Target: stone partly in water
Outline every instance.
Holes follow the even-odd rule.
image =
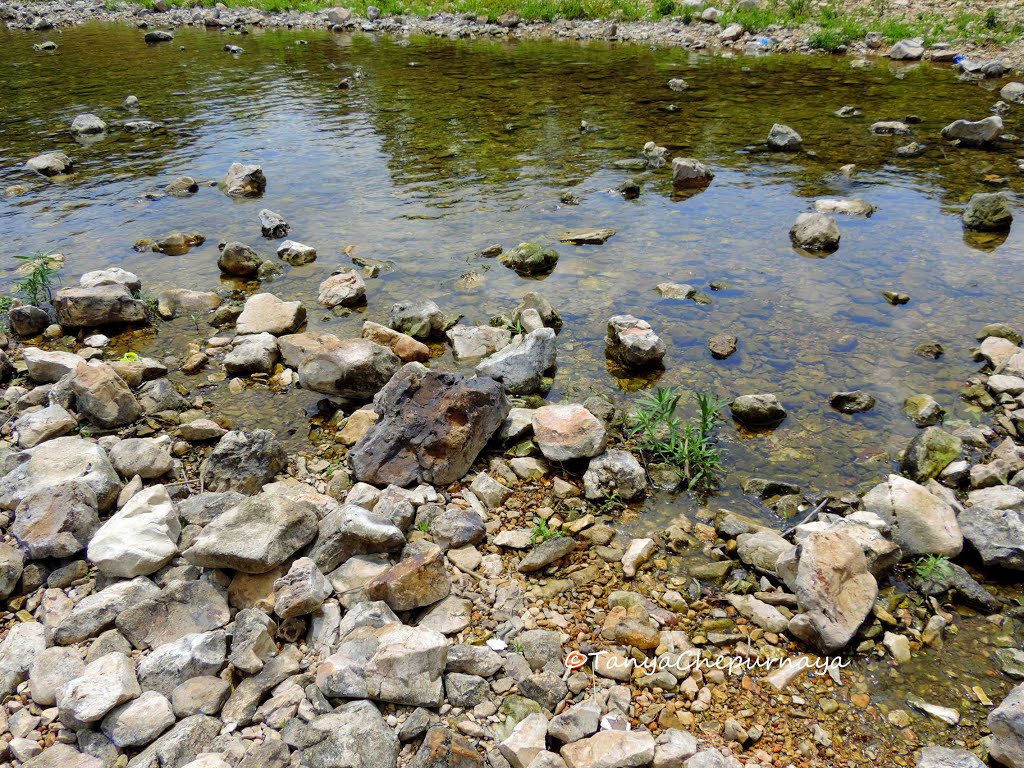
[[[458,324],[448,330],[446,335],[452,348],[453,357],[459,361],[480,359],[496,352],[507,346],[512,340],[512,334],[508,329],[489,326],[469,326]]]
[[[848,199],[820,199],[815,202],[815,212],[823,214],[843,214],[853,216],[871,216],[876,209],[875,206],[860,198],[850,198]]]
[[[989,745],[989,755],[998,762],[1010,768],[1021,768],[1024,764],[1024,684],[1019,684],[1011,690],[999,705],[988,714],[987,724],[992,734]]]
[[[154,251],[168,255],[184,255],[192,248],[201,245],[205,242],[205,236],[200,233],[171,232],[161,237],[151,246]]]
[[[253,197],[262,195],[266,187],[266,179],[260,165],[244,165],[240,163],[232,163],[221,183],[222,188],[227,195],[234,197]]]
[[[963,447],[961,439],[935,426],[930,426],[921,431],[910,443],[905,450],[900,466],[901,472],[916,482],[921,483],[938,476],[940,472],[960,455]]]
[[[950,141],[955,141],[962,146],[975,147],[987,145],[995,141],[1002,132],[1004,127],[1002,119],[996,114],[978,121],[958,120],[946,126],[942,131],[942,137]]]
[[[673,186],[677,189],[700,189],[708,186],[714,180],[714,173],[701,162],[693,158],[676,157],[672,161]]]
[[[269,239],[278,239],[286,237],[290,230],[290,226],[284,216],[269,209],[261,209],[258,214],[261,228],[261,232],[263,236]]]
[[[157,313],[164,319],[172,319],[177,316],[196,314],[204,314],[213,310],[220,306],[222,301],[221,297],[213,292],[194,291],[182,288],[173,288],[160,291],[157,295],[158,306]]]
[[[443,313],[435,302],[429,300],[414,302],[400,302],[393,305],[389,313],[389,325],[392,329],[416,338],[425,339],[442,333],[448,324]]]
[[[1008,201],[1003,193],[975,193],[970,199],[963,213],[963,224],[965,228],[978,231],[1006,231],[1010,229],[1013,217]]]
[[[608,321],[606,341],[606,355],[628,367],[635,368],[651,367],[660,364],[665,354],[665,347],[660,338],[656,335],[648,322],[630,315],[616,315]]]
[[[767,141],[767,146],[771,151],[796,152],[802,150],[802,137],[795,130],[788,126],[780,124],[774,124],[771,129]]]
[[[317,259],[317,252],[314,247],[291,240],[286,240],[279,245],[277,252],[278,257],[293,266],[302,266],[311,263]]]
[[[891,120],[879,121],[874,123],[869,127],[872,133],[878,135],[908,135],[912,132],[910,126],[901,121]]]
[[[534,243],[522,243],[514,248],[503,252],[498,258],[500,263],[523,276],[536,276],[550,274],[555,268],[558,261],[558,253],[553,249],[544,247]]]
[[[850,414],[864,412],[871,410],[875,404],[875,398],[868,393],[858,390],[854,391],[842,392],[833,392],[829,398],[830,405],[836,410],[845,413]]]
[[[560,242],[578,245],[589,244],[603,244],[615,234],[617,230],[613,228],[595,228],[593,229],[583,229],[568,231],[559,236]]]
[[[64,152],[47,152],[29,159],[25,164],[25,168],[48,177],[72,173],[74,165],[71,159]]]
[[[299,380],[302,386],[312,391],[357,399],[369,399],[381,390],[401,367],[401,360],[389,348],[368,340],[360,338],[341,340],[304,357],[298,367]]]
[[[717,334],[708,339],[708,348],[712,355],[716,359],[726,359],[736,352],[738,340],[737,337],[727,334]]]
[[[58,322],[63,326],[75,328],[82,327],[94,327],[112,324],[145,322],[147,318],[147,310],[144,302],[133,297],[126,286],[118,284],[92,287],[78,287],[61,289],[55,296],[53,303]]]
[[[938,424],[945,415],[945,410],[932,396],[922,393],[905,398],[901,411],[919,427],[925,427]]]
[[[106,125],[103,120],[91,113],[84,113],[75,117],[71,124],[71,131],[76,134],[83,135],[91,135],[100,134],[106,131]]]
[[[365,282],[356,270],[344,270],[329,277],[320,284],[319,288],[318,303],[322,306],[330,308],[341,306],[345,307],[359,304],[365,302],[366,294]]]
[[[476,375],[489,377],[501,382],[510,394],[533,394],[542,390],[544,374],[554,368],[556,361],[556,349],[555,332],[552,328],[544,327],[530,332],[524,336],[518,336],[512,342],[476,366]]]
[[[269,293],[257,293],[247,298],[242,312],[236,322],[236,330],[238,334],[256,334],[265,332],[278,336],[297,332],[306,323],[306,310],[300,301],[284,301]]]
[[[388,396],[379,400],[376,407],[380,418],[349,452],[349,462],[356,480],[382,486],[392,484],[405,487],[423,482],[446,486],[464,476],[486,444],[508,416],[510,406],[499,383],[485,376],[469,379],[457,374],[424,372],[392,381],[388,388]]]
[[[793,243],[797,247],[810,252],[831,253],[838,249],[840,238],[839,228],[834,219],[819,213],[804,213],[799,215],[790,232],[790,237]]]
[[[264,260],[251,248],[240,242],[233,241],[227,243],[221,251],[218,260],[218,268],[225,274],[238,277],[250,277],[256,275]]]
[[[924,54],[924,48],[923,41],[919,38],[899,40],[892,47],[889,54],[890,59],[895,60],[918,60],[922,58]]]
[[[743,425],[754,427],[765,427],[779,425],[788,415],[775,394],[759,394],[743,395],[737,398],[731,403],[730,408],[734,418]]]
[[[403,362],[427,362],[430,357],[430,348],[425,344],[407,335],[371,321],[365,321],[362,328],[361,337],[391,349]]]

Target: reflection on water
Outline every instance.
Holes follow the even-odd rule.
[[[352,256],[391,260],[396,268],[369,283],[367,310],[340,317],[314,309],[310,325],[354,335],[363,319],[383,320],[394,300],[427,297],[476,324],[511,308],[523,293],[539,288],[565,316],[554,397],[605,393],[628,405],[631,391],[654,382],[615,379],[602,354],[607,316],[628,311],[648,319],[669,344],[667,369],[657,385],[681,385],[729,396],[752,391],[775,391],[791,414],[778,431],[747,437],[724,427],[728,495],[749,475],[778,475],[820,490],[847,488],[876,479],[915,428],[898,414],[903,398],[920,390],[935,394],[954,417],[966,415],[955,394],[967,370],[973,331],[989,320],[1014,320],[1019,306],[1012,276],[1021,258],[1021,239],[964,238],[958,206],[995,176],[1017,185],[1013,151],[957,150],[943,145],[937,133],[951,118],[985,116],[996,94],[940,68],[879,63],[864,70],[828,58],[711,58],[684,51],[625,46],[383,39],[325,33],[274,31],[248,35],[243,57],[223,53],[224,33],[180,29],[173,44],[147,47],[136,29],[94,25],[63,32],[57,53],[32,52],[34,33],[0,32],[0,63],[10,96],[0,117],[0,183],[26,183],[29,193],[0,203],[0,231],[7,255],[50,249],[68,254],[67,278],[112,263],[139,273],[151,294],[162,286],[215,287],[217,240],[241,239],[272,257],[273,244],[260,238],[256,211],[267,205],[290,219],[293,238],[319,249],[316,263],[286,270],[270,290],[314,307],[317,283]],[[794,218],[821,195],[861,195],[880,208],[870,219],[841,218],[842,248],[827,259],[806,259],[791,248],[786,234]],[[215,181],[234,160],[261,163],[270,182],[264,200],[232,201],[208,185],[191,198],[150,197],[178,174]],[[673,197],[668,169],[636,170],[640,147],[649,140],[712,164],[718,177],[702,194]],[[474,254],[494,242],[509,247],[525,239],[553,243],[562,256],[556,272],[538,284]],[[65,149],[78,163],[75,177],[53,182],[27,176],[18,166],[26,157],[50,149]],[[922,157],[899,160],[892,151],[908,137],[872,136],[871,121],[917,115],[913,138],[930,146]],[[135,252],[131,244],[175,230],[202,232],[208,242],[180,257]],[[289,421],[301,439],[305,417],[301,399],[281,399],[281,408],[237,410],[239,424]],[[868,388],[879,402],[871,413],[845,417],[828,408],[830,391]],[[776,120],[802,132],[808,153],[767,154],[760,143]],[[145,349],[178,352],[196,331],[184,318],[161,327]],[[95,112],[112,126],[107,137],[77,144],[66,128],[81,111]],[[567,228],[613,226],[620,232],[605,245],[559,245],[555,237]],[[653,286],[666,281],[691,283],[713,298],[711,304],[661,299]],[[712,360],[705,341],[719,331],[739,337],[739,352],[724,362]],[[124,121],[140,117],[163,124],[158,133],[139,135],[120,130]],[[934,340],[948,350],[938,361],[917,357],[913,348]],[[643,184],[640,199],[627,201],[613,190],[630,177]],[[880,296],[886,288],[910,293],[911,303],[892,308]],[[843,119],[832,114],[847,103],[861,108],[863,117]],[[142,101],[138,115],[119,108],[128,92]],[[666,81],[684,75],[691,89],[674,93]],[[558,202],[566,188],[582,200],[576,207]],[[837,173],[848,162],[860,168],[853,180]]]

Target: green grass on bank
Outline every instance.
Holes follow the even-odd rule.
[[[807,41],[813,47],[833,52],[854,41],[862,39],[869,32],[881,33],[889,42],[921,36],[927,45],[942,41],[1006,44],[1019,37],[1024,31],[1024,24],[1004,17],[1008,11],[991,7],[984,11],[961,11],[951,17],[936,13],[919,14],[912,18],[893,15],[885,0],[876,0],[867,8],[855,13],[841,11],[836,4],[819,5],[811,0],[770,0],[750,10],[734,9],[725,12],[724,23],[741,23],[751,33],[769,32],[773,29],[805,27],[812,28]]]
[[[937,13],[924,13],[908,18],[888,0],[874,0],[865,8],[846,12],[839,0],[823,4],[814,0],[758,0],[754,8],[738,7],[736,0],[705,0],[705,6],[714,5],[723,11],[722,24],[740,23],[748,32],[769,34],[775,30],[800,28],[808,30],[808,42],[813,47],[828,51],[836,51],[871,32],[880,33],[890,42],[913,37],[924,38],[926,45],[941,41],[1006,44],[1024,34],[1024,25],[1005,8],[990,7],[984,10],[963,10],[951,16]],[[383,15],[410,15],[426,17],[439,13],[466,14],[495,21],[511,10],[525,21],[540,21],[602,19],[628,21],[674,18],[685,24],[700,23],[701,7],[685,7],[676,0],[355,0],[347,3],[342,0],[221,0],[229,7],[253,7],[266,12],[295,11],[321,11],[336,5],[344,5],[363,17],[371,4],[377,6]],[[215,0],[167,0],[170,4],[182,6],[212,6]],[[127,4],[128,0],[107,0],[108,8]],[[139,0],[147,6],[152,0]]]

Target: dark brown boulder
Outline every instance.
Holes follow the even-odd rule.
[[[444,486],[461,479],[508,414],[510,407],[501,384],[488,377],[466,378],[459,374],[428,372],[405,375],[399,372],[377,398],[376,408],[380,418],[349,452],[349,463],[356,480],[382,486],[393,484],[403,487],[423,482]]]

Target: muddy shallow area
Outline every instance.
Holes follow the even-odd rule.
[[[4,275],[13,280],[16,255],[44,251],[65,253],[64,284],[86,271],[116,264],[141,276],[148,296],[165,287],[231,291],[257,289],[220,278],[217,241],[242,240],[273,260],[277,242],[261,238],[257,212],[265,206],[287,217],[293,239],[317,247],[317,262],[284,271],[262,289],[309,307],[309,327],[355,337],[364,319],[383,323],[396,300],[430,299],[475,325],[512,310],[525,292],[540,291],[564,316],[552,401],[602,394],[627,407],[644,388],[679,385],[728,399],[749,392],[775,392],[790,414],[777,430],[749,435],[728,421],[719,428],[726,473],[713,504],[770,517],[774,515],[740,490],[743,479],[767,476],[794,481],[807,491],[863,490],[883,478],[916,428],[899,410],[905,397],[923,391],[937,397],[951,419],[980,420],[957,393],[971,370],[974,334],[984,323],[1020,319],[1019,274],[1024,248],[1019,227],[1004,240],[965,238],[959,214],[973,192],[1020,188],[1016,139],[986,150],[952,148],[938,136],[944,124],[988,116],[1002,81],[963,82],[947,67],[879,61],[858,69],[845,59],[773,56],[729,58],[628,45],[398,39],[312,30],[229,33],[180,28],[173,42],[151,47],[132,27],[91,24],[57,33],[0,31],[0,71],[7,86],[0,116],[0,188],[23,183],[25,194],[0,200]],[[976,725],[984,715],[945,690],[979,682],[997,702],[1009,682],[994,678],[984,655],[1012,633],[977,619],[946,644],[950,666],[937,674],[931,651],[895,674],[884,660],[857,669],[873,692],[890,689],[897,705],[909,681],[940,703],[961,705]],[[299,390],[230,392],[222,374],[203,372],[210,380],[176,374],[238,429],[273,428],[294,452],[310,446],[310,417],[320,396]],[[624,312],[648,319],[669,348],[664,372],[640,379],[621,378],[603,356],[606,320]],[[837,253],[812,259],[790,246],[788,228],[818,197],[862,197],[879,208],[871,218],[838,217],[843,239]],[[339,313],[316,308],[317,285],[334,270],[351,265],[352,256],[385,262],[379,276],[368,280],[366,310]],[[262,200],[233,201],[212,185],[185,199],[162,195],[163,186],[181,174],[216,182],[234,161],[259,163],[269,182]],[[712,166],[717,178],[703,193],[674,194],[669,168],[645,169],[640,150],[650,140]],[[527,280],[477,253],[495,243],[507,248],[526,240],[554,246],[562,257],[555,272],[544,280]],[[151,355],[181,354],[191,340],[216,333],[199,318],[180,318],[133,337],[132,350]],[[177,230],[205,234],[206,243],[178,257],[132,250],[135,242]],[[76,175],[52,182],[20,169],[26,158],[50,150],[64,150],[76,162]],[[660,495],[650,499],[639,526],[654,529],[696,504],[689,497]],[[866,389],[878,400],[873,411],[849,417],[829,408],[829,392]],[[763,141],[776,121],[802,133],[804,153],[769,153]],[[618,229],[605,245],[573,246],[557,242],[564,230],[598,226]],[[100,115],[110,128],[100,139],[74,140],[70,120],[83,111]],[[707,302],[663,300],[654,289],[659,282],[692,283]],[[712,359],[706,341],[717,332],[739,337],[738,353],[723,361]],[[912,136],[875,136],[871,122],[915,116]],[[121,129],[130,118],[157,121],[162,129],[138,136]],[[899,158],[893,150],[914,139],[928,146],[919,158]],[[625,199],[617,190],[629,178],[641,183],[639,199]],[[440,343],[432,367],[460,368]],[[886,290],[906,292],[911,302],[893,307],[881,295]],[[929,341],[946,348],[937,360],[914,353]],[[1004,116],[1008,135],[1022,130],[1018,110]],[[138,114],[119,107],[129,93],[142,103]],[[52,37],[57,51],[36,52],[31,45]],[[847,104],[861,110],[854,118],[833,114]],[[673,77],[689,82],[684,92],[667,87]],[[245,47],[241,56],[224,52],[225,43]],[[851,162],[858,167],[851,179],[838,170]],[[560,201],[567,190],[580,199],[577,206]]]

